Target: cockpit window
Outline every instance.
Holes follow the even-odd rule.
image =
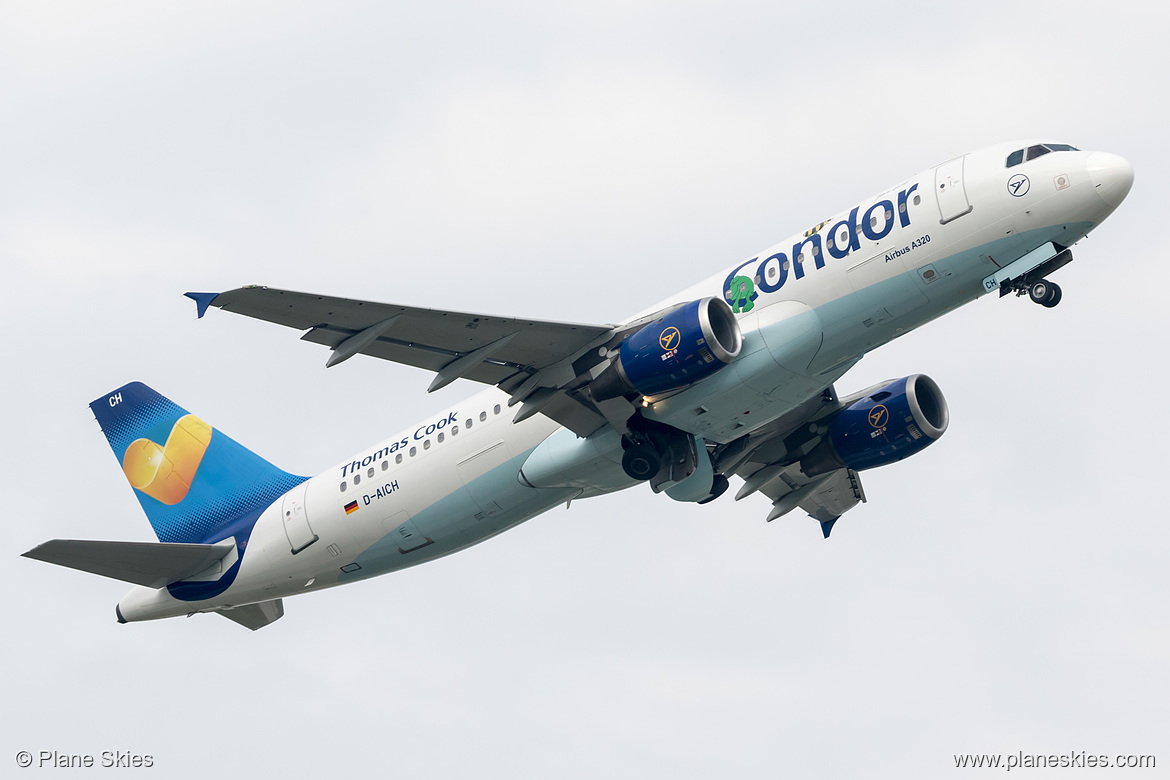
[[[1038,145],[1027,148],[1027,160],[1035,159],[1043,155],[1048,154],[1051,150],[1042,145]]]
[[[1075,147],[1067,144],[1056,144],[1043,144],[1031,146],[1026,150],[1027,160],[1031,160],[1052,152],[1075,151],[1081,151]],[[1008,156],[1006,162],[1006,167],[1010,168],[1020,164],[1024,161],[1025,150],[1017,150]]]

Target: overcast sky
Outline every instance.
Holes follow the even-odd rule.
[[[310,776],[637,778],[943,777],[957,752],[1151,754],[1170,766],[1170,621],[1162,414],[1167,383],[1166,138],[1167,11],[1151,3],[774,3],[243,3],[201,2],[0,2],[0,253],[6,445],[0,451],[8,531],[0,566],[7,607],[0,717],[0,768],[21,750],[152,754],[157,777]],[[17,557],[47,538],[154,539],[86,404],[130,380],[144,381],[290,472],[312,474],[478,390],[463,381],[429,396],[424,372],[362,357],[325,372],[326,352],[285,329],[214,311],[201,322],[183,292],[259,284],[405,304],[594,323],[616,321],[916,172],[988,143],[1035,135],[1127,156],[1137,171],[1132,195],[1055,277],[1065,291],[1058,309],[988,296],[869,356],[837,385],[842,393],[920,371],[939,382],[952,409],[949,433],[921,456],[863,475],[869,503],[847,514],[829,541],[799,512],[767,525],[765,497],[684,506],[642,488],[552,511],[478,547],[409,571],[286,601],[286,617],[256,634],[214,615],[121,626],[113,615],[127,585]]]

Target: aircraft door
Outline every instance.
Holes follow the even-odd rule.
[[[964,170],[965,156],[945,162],[936,169],[935,186],[936,197],[940,212],[940,224],[945,224],[970,212],[973,207],[969,202],[965,191],[964,178]]]
[[[318,535],[314,533],[309,523],[305,502],[308,480],[284,495],[282,506],[282,523],[293,554],[297,554],[318,540]]]

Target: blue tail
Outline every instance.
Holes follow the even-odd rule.
[[[89,404],[160,542],[212,543],[233,535],[246,540],[260,512],[279,497],[307,479],[284,472],[145,385],[134,381]]]

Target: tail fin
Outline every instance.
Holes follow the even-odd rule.
[[[89,404],[160,542],[205,543],[225,538],[238,520],[253,519],[274,500],[306,479],[284,472],[140,382],[129,383]]]

